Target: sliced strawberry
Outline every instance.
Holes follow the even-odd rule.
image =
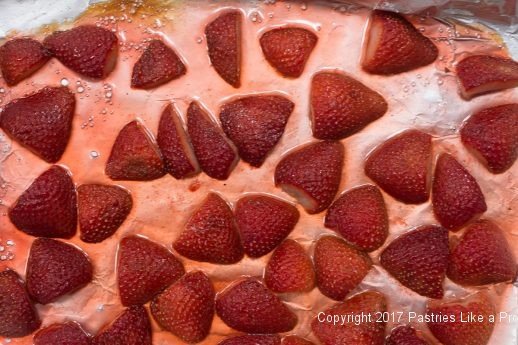
[[[123,180],[146,181],[157,179],[165,175],[164,166],[161,155],[156,144],[147,130],[139,121],[135,120],[125,125],[119,133],[114,143],[106,165],[105,172],[112,180]]]
[[[4,45],[0,47],[0,68],[4,81],[10,86],[14,86],[23,80],[27,78],[43,67],[50,58],[50,55],[40,42],[30,38],[18,38],[7,41]]]
[[[123,312],[110,324],[105,326],[92,340],[92,345],[152,345],[152,334],[151,325],[147,311],[143,306],[132,306]]]
[[[281,340],[280,336],[276,335],[241,335],[227,338],[217,345],[281,345]]]
[[[191,215],[183,231],[173,244],[174,249],[182,255],[192,260],[222,264],[231,264],[239,262],[244,256],[243,250],[235,223],[232,211],[227,203],[218,194],[210,193],[203,202],[201,206]]]
[[[285,192],[297,199],[299,203],[303,206],[308,213],[313,214],[318,213],[326,209],[332,202],[338,190],[341,178],[344,159],[344,146],[339,142],[323,141],[305,145],[290,152],[281,159],[275,170],[275,185],[282,188]]]
[[[442,153],[439,157],[436,164],[435,172],[432,189],[432,203],[435,216],[443,226],[450,230],[455,231],[474,218],[478,215],[484,213],[487,209],[485,198],[476,180],[452,155]]]
[[[413,327],[406,325],[408,326],[398,326],[392,330],[390,336],[386,339],[385,345],[430,345],[429,343],[418,335],[416,331]]]
[[[14,271],[10,269],[5,269],[0,274],[0,336],[8,338],[23,337],[30,334],[40,327],[41,322],[34,306],[28,295],[23,282],[18,274]]]
[[[282,96],[276,95],[253,95],[239,98],[223,105],[220,112],[220,119],[222,127],[225,133],[236,146],[241,158],[255,167],[260,167],[263,163],[269,153],[276,145],[284,133],[285,127],[294,107],[294,103]]]
[[[223,292],[219,293],[216,300],[216,311],[219,317],[230,327],[242,332],[262,334],[286,332],[292,330],[297,323],[297,317],[278,297],[255,278],[248,278],[226,288]]]
[[[131,196],[127,190],[115,185],[85,184],[78,187],[78,210],[81,238],[84,242],[93,243],[101,242],[114,234],[127,217],[131,210],[133,204]]]
[[[311,85],[311,93],[310,98],[311,106],[310,110],[313,134],[314,138],[329,140],[337,140],[342,139],[356,133],[374,121],[380,118],[386,113],[388,105],[381,95],[358,81],[340,72],[320,72],[313,77]]]
[[[325,220],[325,226],[335,231],[341,235],[351,244],[362,250],[370,252],[379,248],[385,241],[388,235],[388,216],[386,206],[381,193],[377,187],[370,185],[364,185],[352,189],[341,195],[330,207],[327,212]]]
[[[475,155],[491,172],[496,174],[501,173],[511,168],[518,156],[518,104],[514,103],[487,108],[480,111],[469,117],[463,126],[460,131],[462,142],[475,153]]]
[[[236,221],[241,237],[245,253],[251,257],[260,257],[270,252],[278,246],[289,234],[293,230],[299,219],[299,213],[295,206],[276,198],[260,194],[243,196],[236,204],[235,215]]]
[[[187,117],[187,126],[196,157],[202,170],[209,176],[216,179],[223,180],[227,179],[237,163],[239,158],[235,151],[234,147],[227,141],[224,134],[215,121],[213,121],[208,113],[196,102],[192,102],[188,108]]]
[[[378,10],[374,10],[371,15],[362,62],[362,68],[369,73],[385,75],[396,74],[412,70],[429,64],[436,60],[438,55],[438,49],[430,39],[423,35],[407,20],[402,16],[396,13]]]
[[[213,67],[220,76],[229,84],[236,88],[240,88],[241,60],[241,37],[242,15],[240,11],[234,10],[226,11],[220,15],[206,26],[205,31],[207,42],[209,57]]]
[[[26,97],[17,99],[5,106],[0,114],[0,128],[5,131],[7,135],[39,157],[50,163],[58,162],[66,148],[69,141],[75,107],[75,96],[65,87],[46,87]]]
[[[122,304],[126,306],[144,304],[150,300],[168,286],[178,280],[185,272],[183,265],[170,251],[161,245],[139,236],[130,236],[122,239],[119,246],[118,259],[118,266],[117,268],[119,292]]]
[[[37,332],[33,339],[34,345],[90,345],[91,341],[90,337],[77,322],[68,322],[60,324],[53,324]]]
[[[315,344],[303,338],[296,336],[286,336],[288,337],[284,337],[282,341],[282,345],[313,345]]]
[[[115,67],[118,53],[118,40],[116,35],[110,30],[100,27],[92,25],[83,25],[64,31],[58,31],[45,38],[43,44],[61,63],[75,72],[86,77],[97,79],[103,79],[109,75]]]
[[[9,217],[12,223],[20,230],[32,236],[41,237],[47,237],[70,238],[76,233],[77,224],[77,198],[74,184],[68,172],[60,166],[54,165],[35,179],[33,183],[23,192],[15,203],[9,210]]]
[[[427,297],[441,299],[444,293],[443,284],[449,260],[449,253],[448,231],[444,228],[432,225],[417,227],[419,228],[404,234],[392,241],[382,252],[380,258],[380,262],[383,267],[403,285],[419,294]]]

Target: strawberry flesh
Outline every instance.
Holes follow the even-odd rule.
[[[35,334],[33,341],[35,345],[90,345],[91,341],[90,337],[81,327],[77,322],[67,322],[60,324],[54,324],[42,329]]]
[[[43,46],[40,42],[30,38],[18,38],[7,41],[4,45],[0,47],[0,70],[7,85],[14,86],[23,80],[29,77],[45,65],[50,58],[50,54]]]
[[[280,336],[276,335],[241,335],[227,338],[217,345],[281,345],[281,340]]]
[[[93,339],[91,345],[152,345],[152,332],[151,325],[147,311],[143,306],[132,306],[123,312],[110,324],[105,326]]]
[[[414,328],[410,326],[399,326],[394,328],[384,344],[387,345],[431,345],[419,336]]]
[[[315,344],[303,338],[296,336],[286,336],[288,337],[284,337],[282,341],[282,345],[313,345]]]

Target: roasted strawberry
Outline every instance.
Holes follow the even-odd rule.
[[[438,54],[438,50],[431,40],[422,34],[407,20],[402,16],[396,13],[378,10],[374,10],[371,15],[362,62],[362,68],[369,73],[385,75],[396,74],[412,70],[429,64],[436,60]]]
[[[418,335],[416,331],[413,327],[406,325],[408,326],[398,326],[392,330],[390,336],[386,339],[385,345],[429,345],[429,343]]]
[[[152,345],[152,334],[151,325],[147,311],[143,306],[133,306],[128,308],[123,312],[110,324],[105,326],[92,340],[92,345]]]
[[[280,336],[276,335],[241,335],[239,336],[235,336],[227,338],[217,345],[281,345],[281,340]]]
[[[375,91],[369,88],[360,82],[340,72],[319,72],[312,78],[310,99],[311,107],[310,111],[313,134],[314,138],[329,140],[338,140],[349,136],[359,131],[372,122],[380,118],[386,113],[388,105],[382,96]]]
[[[91,341],[90,337],[77,322],[68,322],[60,324],[53,324],[37,332],[33,339],[34,345],[90,345]]]
[[[225,133],[235,145],[241,158],[255,167],[260,167],[263,163],[269,153],[276,145],[284,133],[285,127],[294,107],[294,103],[282,96],[276,95],[253,95],[239,98],[223,105],[220,112],[220,119],[222,127]]]
[[[30,38],[16,38],[6,42],[3,46],[0,47],[0,68],[4,81],[10,86],[14,86],[23,80],[27,78],[43,67],[50,58],[50,54],[43,46],[40,42]]]
[[[74,184],[68,172],[60,166],[54,165],[35,179],[33,183],[23,192],[15,203],[9,210],[9,217],[12,223],[20,230],[30,235],[38,237],[48,237],[71,238],[76,232],[77,224],[77,198]]]
[[[303,338],[296,336],[287,336],[282,339],[282,345],[314,345],[313,343]]]

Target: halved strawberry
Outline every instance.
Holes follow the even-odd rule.
[[[344,159],[344,147],[340,142],[324,141],[308,144],[291,151],[283,157],[276,167],[275,172],[275,185],[279,187],[284,191],[298,200],[308,213],[313,214],[318,213],[326,209],[332,202],[338,190],[341,178]]]
[[[427,297],[441,299],[444,293],[443,284],[449,261],[449,252],[448,232],[445,228],[432,225],[428,225],[419,227],[398,237],[387,246],[380,255],[380,262],[383,267],[403,285],[419,294]]]
[[[251,257],[260,257],[270,252],[280,244],[289,234],[293,230],[299,219],[299,213],[295,206],[279,199],[262,194],[243,196],[236,204],[235,215],[237,225],[245,253]]]
[[[205,199],[200,207],[192,214],[187,222],[183,231],[173,244],[174,249],[182,255],[192,260],[221,264],[233,264],[238,262],[243,258],[244,254],[232,211],[226,201],[221,198],[218,194],[210,193]]]
[[[91,341],[90,337],[82,328],[78,323],[70,321],[69,322],[58,324],[53,324],[42,329],[36,333],[33,339],[34,345],[90,345]]]
[[[443,153],[439,157],[436,164],[432,190],[432,203],[435,216],[443,226],[450,230],[455,231],[480,214],[484,213],[487,209],[485,198],[475,178],[451,155]]]
[[[240,88],[241,60],[241,35],[242,15],[240,11],[235,10],[226,11],[220,15],[206,26],[205,31],[207,42],[209,58],[216,72],[229,84],[236,88]]]
[[[281,345],[281,340],[280,336],[276,335],[241,335],[239,336],[235,336],[227,338],[217,345]]]
[[[93,25],[82,25],[65,31],[58,31],[45,38],[43,44],[61,63],[75,72],[86,77],[97,79],[103,79],[109,75],[115,67],[118,53],[118,40],[116,35],[111,31],[107,29]]]
[[[14,86],[23,80],[27,78],[43,67],[50,58],[50,54],[43,46],[40,42],[30,38],[25,37],[23,38],[17,38],[7,41],[4,45],[0,47],[0,68],[3,78],[8,86]]]
[[[157,179],[165,175],[164,166],[161,155],[156,144],[143,124],[138,120],[134,120],[123,127],[119,133],[114,143],[106,165],[105,172],[112,180],[123,180],[146,181]]]
[[[222,127],[226,135],[230,138],[237,148],[241,158],[255,167],[260,167],[263,163],[269,153],[276,145],[284,133],[285,127],[294,107],[294,103],[283,96],[275,95],[254,95],[239,98],[223,105],[220,112],[220,119]]]
[[[385,345],[430,345],[428,342],[419,336],[414,328],[408,325],[404,326],[398,326],[392,330],[390,336],[386,339]]]
[[[76,233],[77,223],[77,199],[75,186],[67,170],[58,165],[54,165],[37,177],[31,185],[23,192],[15,203],[9,210],[8,214],[11,221],[18,229],[32,236],[41,237],[47,237],[70,238]]]
[[[385,75],[396,74],[412,70],[429,64],[436,60],[438,53],[438,49],[431,40],[422,34],[407,20],[402,16],[396,13],[378,10],[373,10],[368,27],[362,63],[362,68],[369,73]]]
[[[161,245],[139,236],[129,236],[122,239],[119,246],[117,271],[119,292],[122,304],[126,306],[144,304],[150,300],[168,286],[178,280],[185,272],[183,265],[170,251]]]
[[[255,278],[248,278],[234,284],[218,294],[216,301],[216,311],[218,316],[230,327],[242,332],[262,334],[272,333],[287,332],[293,329],[297,323],[297,317],[278,297]]]
[[[319,72],[312,78],[310,99],[311,105],[310,111],[313,134],[315,138],[327,140],[339,140],[356,133],[374,121],[380,118],[386,113],[388,106],[385,100],[380,94],[366,86],[360,82],[340,72]]]
[[[388,216],[386,206],[381,193],[377,187],[370,185],[365,185],[351,189],[344,193],[337,199],[333,203],[328,209],[325,220],[325,226],[335,231],[346,239],[351,244],[362,250],[369,252],[378,249],[385,241],[388,235]]]
[[[39,157],[50,163],[58,162],[66,148],[70,137],[75,106],[75,96],[65,87],[46,87],[28,96],[14,100],[5,106],[0,114],[0,127],[7,135]]]
[[[133,306],[126,309],[110,324],[106,325],[92,340],[92,345],[152,345],[152,334],[151,325],[147,311],[143,306]]]
[[[264,55],[267,61],[282,75],[286,77],[295,78],[299,77],[302,73],[306,63],[319,38],[310,30],[300,27],[280,27],[265,32],[260,38],[260,44]]]
[[[296,336],[287,336],[282,339],[282,345],[313,345],[315,344],[303,338]]]
[[[501,173],[511,168],[518,156],[518,104],[512,103],[483,109],[469,117],[461,129],[460,133],[462,141],[491,172],[496,174]]]

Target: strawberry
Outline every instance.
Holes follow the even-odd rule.
[[[209,278],[202,271],[196,271],[187,274],[156,297],[154,299],[151,305],[151,311],[154,318],[164,329],[172,333],[187,343],[197,343],[203,340],[209,333],[211,327],[214,314],[215,293],[214,288]]]
[[[430,39],[423,35],[407,20],[402,16],[396,13],[378,10],[374,10],[371,15],[362,62],[362,68],[369,73],[374,74],[387,75],[396,74],[409,71],[430,64],[435,61],[438,55],[438,49]]]
[[[45,38],[43,45],[64,65],[75,72],[83,76],[94,79],[104,79],[112,72],[116,64],[118,52],[118,40],[116,35],[108,29],[92,25],[83,25],[64,31],[58,31]]]
[[[143,306],[133,306],[128,308],[123,312],[110,324],[105,326],[93,339],[91,345],[152,345],[152,334],[151,325],[147,311]]]
[[[319,38],[312,31],[299,27],[280,27],[265,32],[260,38],[260,44],[264,55],[269,64],[274,68],[282,75],[286,77],[295,78],[299,77],[303,71],[307,61]]]
[[[370,185],[364,185],[352,189],[341,195],[330,207],[327,212],[325,220],[325,226],[335,231],[346,239],[351,244],[361,250],[370,252],[379,248],[385,241],[388,235],[388,216],[386,206],[381,193],[377,187]]]
[[[511,281],[516,277],[517,271],[517,265],[510,247],[501,229],[495,224],[488,220],[480,220],[469,226],[457,244],[453,246],[447,274],[450,279],[459,284],[466,285],[483,285]]]
[[[239,262],[244,256],[243,250],[236,227],[232,211],[227,203],[218,194],[210,193],[205,199],[202,204],[190,217],[183,231],[173,244],[174,249],[182,255],[192,260],[221,264],[233,264]]]
[[[408,325],[406,326],[398,326],[392,330],[390,336],[386,339],[385,345],[428,345],[430,344],[419,336],[414,328]]]
[[[157,87],[180,77],[186,73],[186,67],[176,52],[159,39],[155,39],[150,42],[133,68],[131,83],[131,87],[141,89],[151,89]]]
[[[114,143],[106,165],[105,172],[112,180],[123,180],[146,181],[157,179],[165,175],[164,166],[161,155],[156,144],[147,130],[138,120],[134,120],[123,127],[119,133]]]
[[[518,103],[497,106],[483,109],[471,116],[464,124],[460,131],[462,142],[473,151],[475,155],[492,173],[499,174],[511,168],[518,156]]]
[[[190,140],[183,126],[180,116],[170,103],[165,108],[160,119],[157,136],[157,142],[163,157],[165,169],[167,172],[177,179],[181,179],[193,176],[200,172],[200,168],[195,156]]]
[[[67,146],[70,136],[75,108],[75,96],[65,87],[46,87],[26,97],[14,100],[5,106],[0,114],[0,127],[7,135],[39,157],[50,163],[58,162]]]
[[[234,329],[242,332],[263,334],[285,332],[292,330],[297,323],[297,317],[278,297],[255,278],[247,278],[228,287],[223,291],[219,293],[216,299],[216,310],[217,314],[225,324]]]
[[[60,324],[53,324],[37,332],[33,339],[34,345],[90,345],[91,341],[90,337],[77,322],[68,322]]]
[[[101,242],[114,234],[127,217],[131,210],[133,204],[131,196],[127,190],[115,185],[89,184],[78,186],[78,214],[81,238],[84,242],[93,243],[97,243]]]
[[[398,237],[387,246],[380,255],[380,262],[383,267],[403,285],[417,293],[426,297],[439,299],[443,297],[443,283],[448,265],[449,259],[449,252],[448,231],[442,227],[431,225],[419,227]]]
[[[284,156],[278,164],[275,170],[275,185],[282,188],[285,192],[297,199],[300,204],[304,207],[307,213],[312,214],[318,213],[326,209],[332,202],[338,190],[341,178],[344,159],[344,146],[339,142],[324,141],[311,143],[295,149]]]
[[[435,216],[443,226],[450,230],[455,231],[474,218],[487,210],[485,198],[476,180],[453,156],[444,153],[439,156],[436,165],[434,178],[432,188],[432,205]]]
[[[185,272],[183,265],[170,251],[161,245],[139,236],[130,236],[122,239],[119,246],[118,259],[118,266],[117,270],[119,291],[122,304],[126,306],[144,304],[150,300],[168,286],[178,280]]]
[[[219,126],[213,121],[208,113],[196,102],[192,102],[188,108],[187,117],[187,124],[188,130],[196,157],[202,170],[210,177],[221,180],[226,180],[237,163],[239,158],[235,151],[234,147],[228,142]]]
[[[30,334],[40,327],[41,322],[34,306],[28,295],[23,282],[18,274],[14,271],[10,269],[6,269],[0,272],[0,336],[8,338],[15,337],[23,337]]]
[[[319,289],[322,294],[334,300],[343,300],[352,290],[358,286],[369,272],[372,266],[372,260],[367,254],[350,246],[340,238],[333,236],[324,236],[319,238],[315,246],[314,253],[314,262],[316,274],[316,282]]]
[[[206,26],[205,31],[207,42],[209,57],[212,65],[221,78],[233,87],[240,88],[241,60],[241,37],[242,15],[240,11],[234,10],[230,11],[226,11],[220,15]]]
[[[220,112],[220,119],[222,127],[225,133],[235,145],[241,158],[255,167],[260,167],[263,163],[269,153],[275,146],[283,135],[287,122],[294,108],[294,103],[282,96],[276,95],[254,95],[239,98],[223,105]]]
[[[50,58],[50,55],[40,42],[33,39],[23,37],[25,38],[17,38],[7,41],[4,45],[0,47],[0,70],[7,85],[14,86],[23,80],[29,77],[45,65]]]
[[[67,170],[58,165],[54,165],[39,176],[34,181],[20,196],[13,206],[9,210],[9,217],[12,223],[20,230],[32,236],[41,237],[48,237],[71,238],[76,233],[77,221],[77,198],[74,184]]]
[[[385,322],[377,322],[380,313],[385,313],[387,309],[387,304],[384,296],[380,293],[372,291],[366,291],[334,305],[328,309],[318,314],[313,320],[311,325],[313,332],[323,345],[383,345],[385,333]],[[334,324],[326,319],[331,318],[353,317],[359,315],[370,316],[371,321],[363,321],[356,324],[350,321]]]
[[[311,84],[310,102],[311,106],[310,111],[313,134],[315,138],[327,140],[339,140],[354,134],[381,117],[386,113],[388,106],[383,97],[375,91],[369,88],[360,82],[340,72],[321,72],[314,75]]]
[[[288,337],[284,337],[282,341],[282,345],[313,345],[315,344],[303,338],[296,336],[286,336]]]
[[[432,138],[430,135],[417,130],[407,130],[391,138],[376,148],[367,158],[365,164],[365,171],[366,175],[379,185],[384,191],[396,199],[405,203],[412,204],[419,204],[428,200],[430,187],[432,160]]]
[[[241,335],[227,338],[217,345],[281,345],[281,340],[280,336],[276,335]]]
[[[511,59],[498,56],[482,55],[473,55],[465,58],[458,62],[456,68],[456,72],[462,97],[468,100],[476,96],[483,94],[500,91],[506,89],[513,88],[518,86],[518,62]]]
[[[293,230],[299,219],[299,213],[295,206],[276,198],[260,194],[243,196],[237,203],[235,211],[236,222],[240,233],[245,253],[249,256],[254,258],[263,256],[270,252],[280,244],[289,234]]]

